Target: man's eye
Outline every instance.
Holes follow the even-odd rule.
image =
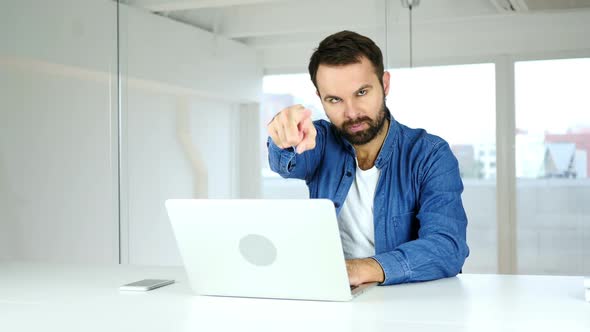
[[[340,101],[340,99],[338,98],[330,98],[328,101],[333,104],[334,104]]]
[[[361,90],[358,92],[359,97],[360,96],[363,96],[367,94],[368,91],[365,89]]]

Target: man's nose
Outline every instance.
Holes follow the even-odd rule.
[[[345,105],[344,116],[349,119],[355,119],[359,116],[360,112],[358,110],[357,106],[353,100],[347,100],[346,102],[345,100]]]

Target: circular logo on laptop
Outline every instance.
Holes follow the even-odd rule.
[[[250,263],[257,266],[267,266],[272,264],[276,260],[277,250],[274,244],[267,238],[261,235],[255,234],[250,234],[245,236],[240,240],[239,247],[240,252],[245,259]]]

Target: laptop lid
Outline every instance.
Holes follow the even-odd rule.
[[[345,301],[352,299],[335,212],[332,201],[320,199],[307,200],[229,200],[201,199],[179,200],[174,199],[166,201],[166,207],[189,280],[195,293],[205,295],[320,300]]]

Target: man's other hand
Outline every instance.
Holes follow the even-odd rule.
[[[365,258],[363,259],[354,259],[346,260],[346,264],[349,280],[350,286],[357,286],[364,283],[377,282],[382,283],[384,280],[384,273],[382,268],[380,264],[372,258]]]
[[[314,149],[316,144],[316,138],[317,132],[311,120],[311,111],[305,108],[301,105],[294,105],[280,111],[267,126],[269,135],[275,144],[279,147],[283,149],[291,147],[295,148],[297,153],[301,154],[305,151]]]

